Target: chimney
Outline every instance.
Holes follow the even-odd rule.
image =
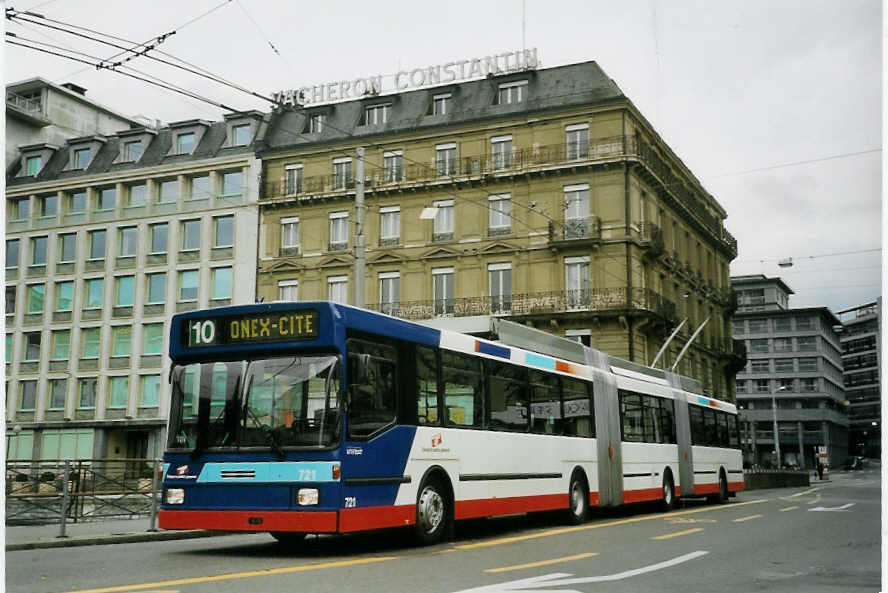
[[[81,95],[85,95],[87,89],[76,84],[68,82],[61,85],[63,87],[71,91]]]

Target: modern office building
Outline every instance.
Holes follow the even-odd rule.
[[[254,301],[260,164],[254,155],[254,143],[260,139],[266,125],[260,113],[231,114],[223,121],[188,120],[157,129],[131,126],[111,134],[72,138],[56,149],[48,144],[22,147],[18,167],[10,167],[7,177],[6,256],[6,409],[8,458],[27,459],[97,458],[136,458],[160,455],[169,399],[167,333],[171,316],[178,311]],[[41,166],[34,170],[28,163],[37,155]]]
[[[267,300],[328,299],[355,304],[356,229],[366,246],[363,301],[370,308],[409,319],[454,318],[497,315],[573,339],[641,364],[650,363],[677,322],[689,319],[659,364],[671,366],[690,335],[705,320],[709,321],[676,370],[699,379],[707,392],[732,401],[737,354],[730,336],[731,295],[727,265],[736,255],[736,241],[724,227],[725,211],[660,137],[647,120],[594,61],[555,68],[491,74],[487,78],[389,94],[367,93],[360,99],[325,105],[298,106],[274,112],[262,151],[264,179],[260,201],[258,296]],[[358,147],[364,148],[366,218],[359,230],[355,202]]]
[[[733,336],[745,341],[748,363],[736,376],[737,403],[740,410],[745,462],[751,465],[776,466],[774,430],[775,407],[782,465],[813,469],[817,447],[825,447],[832,467],[844,462],[848,452],[848,415],[842,377],[842,355],[837,329],[840,325],[838,318],[826,308],[788,308],[789,296],[794,292],[779,278],[769,278],[763,275],[733,276],[731,282],[737,296],[738,308],[734,315]]]
[[[881,297],[875,301],[839,312],[838,316],[842,320],[843,330],[840,334],[844,379],[850,423],[849,446],[851,455],[879,458],[881,450],[881,398],[880,375]]]

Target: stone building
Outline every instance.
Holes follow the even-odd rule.
[[[837,313],[843,324],[843,330],[840,336],[845,387],[850,421],[849,448],[852,455],[879,458],[881,449],[881,397],[880,374],[881,298],[875,301]]]

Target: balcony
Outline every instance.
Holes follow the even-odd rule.
[[[43,113],[42,102],[40,98],[31,98],[7,91],[6,105],[8,112],[41,126],[49,125],[52,121]]]
[[[666,252],[662,229],[656,224],[646,222],[640,225],[639,233],[642,246],[648,248],[648,253],[652,258],[656,258],[662,255]]]
[[[600,219],[597,215],[583,218],[566,219],[560,229],[555,226],[559,223],[549,222],[549,237],[550,245],[556,249],[567,249],[579,247],[592,247],[601,243],[601,230]]]

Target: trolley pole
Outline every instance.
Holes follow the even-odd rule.
[[[364,162],[364,148],[359,146],[356,150],[357,154],[356,165],[356,184],[355,205],[356,213],[355,236],[354,289],[353,304],[357,307],[364,307],[365,285],[365,261],[364,226],[365,216],[364,187],[365,183]]]

